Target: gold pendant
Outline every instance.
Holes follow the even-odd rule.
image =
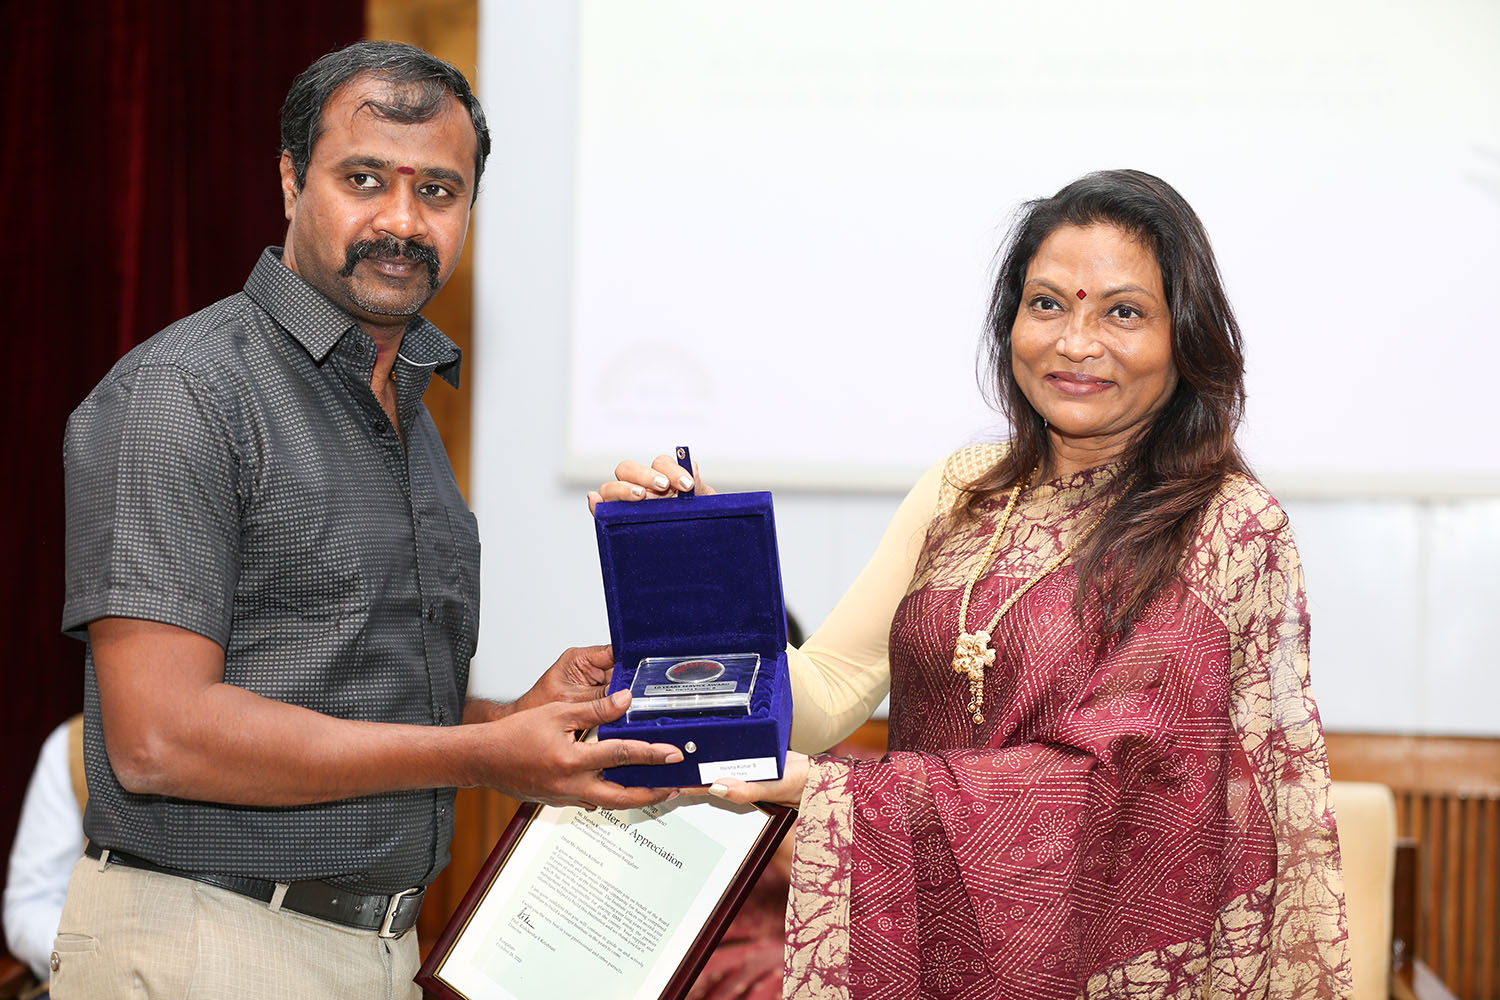
[[[995,664],[996,652],[990,645],[991,637],[987,631],[981,630],[975,633],[961,632],[956,645],[952,663],[954,671],[965,675],[970,681],[971,699],[968,708],[976,725],[984,721],[980,710],[983,702],[983,681],[985,669]]]
[[[986,668],[993,665],[996,653],[990,646],[991,637],[989,633],[982,630],[976,633],[962,632],[959,636],[952,661],[955,672],[964,674],[971,679],[982,678]]]

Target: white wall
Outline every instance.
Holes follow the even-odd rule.
[[[1500,736],[1500,658],[1496,642],[1500,600],[1500,499],[1429,500],[1291,499],[1285,501],[1304,561],[1313,625],[1313,680],[1325,724],[1329,729]]]
[[[573,316],[578,10],[575,0],[486,0],[481,9],[479,86],[494,132],[495,148],[477,210],[476,345],[466,371],[476,388],[472,493],[485,547],[482,635],[472,683],[475,694],[514,697],[567,644],[608,641],[593,534],[580,483],[564,479]],[[1299,484],[1271,481],[1291,512],[1305,560],[1314,616],[1314,673],[1323,716],[1328,728],[1500,735],[1500,658],[1488,633],[1500,602],[1500,498],[1330,498]],[[787,604],[809,627],[827,612],[872,549],[900,495],[888,492],[778,492],[776,502]],[[1462,298],[1479,290],[1405,290],[1399,304],[1415,311],[1417,298]],[[1348,321],[1356,335],[1359,310],[1396,307],[1362,296]],[[636,457],[645,457],[677,441],[641,441]],[[1483,352],[1454,362],[1467,366],[1483,360]],[[1433,433],[1463,433],[1434,421]],[[700,454],[710,476],[713,456]],[[1254,329],[1246,331],[1254,359]],[[1465,431],[1483,438],[1486,427]]]
[[[1075,0],[1063,5],[936,0],[757,0],[752,4],[670,0],[581,0],[576,129],[571,386],[565,449],[589,473],[645,440],[683,435],[722,469],[766,485],[898,488],[927,466],[933,453],[965,442],[987,418],[973,376],[974,345],[988,298],[990,262],[1014,205],[1099,167],[1133,166],[1168,178],[1205,221],[1252,348],[1246,383],[1253,405],[1240,440],[1263,473],[1302,488],[1500,493],[1500,448],[1475,450],[1464,435],[1434,435],[1410,414],[1440,409],[1459,427],[1486,423],[1491,400],[1462,384],[1452,357],[1492,338],[1490,316],[1428,299],[1492,285],[1500,231],[1500,4],[1429,0],[1419,12],[1402,0],[1259,0],[1251,4]],[[1391,358],[1402,357],[1403,405],[1370,407]]]

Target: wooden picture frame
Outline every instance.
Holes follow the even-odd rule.
[[[796,811],[782,806],[738,806],[711,799],[687,798],[645,810],[613,811],[524,804],[507,827],[422,966],[415,982],[441,1000],[555,1000],[575,984],[595,995],[632,995],[683,1000],[724,932],[796,818]],[[613,974],[615,987],[599,989]]]

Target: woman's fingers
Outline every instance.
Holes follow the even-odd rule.
[[[665,494],[679,488],[673,484],[672,477],[666,474],[675,464],[668,456],[659,455],[650,467],[631,460],[620,462],[615,469],[616,480],[640,487],[644,490],[656,494]],[[658,468],[665,463],[669,468]]]
[[[649,495],[656,495],[637,484],[620,481],[614,481],[601,485],[596,492],[602,500],[609,501],[628,500],[632,501],[643,499]]]
[[[670,455],[660,455],[653,461],[652,468],[658,477],[655,482],[667,481],[671,489],[684,491],[694,489],[694,477]]]
[[[606,501],[630,501],[675,496],[679,493],[695,489],[701,495],[712,494],[713,490],[698,480],[696,464],[691,473],[676,462],[672,456],[663,454],[656,457],[650,466],[631,460],[621,461],[613,471],[617,479],[605,483],[586,496],[591,514],[598,503]]]
[[[738,779],[727,777],[720,777],[704,790],[711,795],[741,804],[750,804],[761,800],[763,796],[761,789],[753,787],[748,783]]]
[[[810,758],[794,751],[787,751],[783,776],[779,779],[751,782],[729,777],[718,777],[706,790],[709,794],[738,803],[770,802],[799,808],[809,771]]]
[[[604,484],[587,495],[591,513],[600,501],[631,501],[675,495],[678,491],[692,488],[693,478],[667,455],[659,455],[651,467],[632,460],[621,461],[614,470],[615,480]]]

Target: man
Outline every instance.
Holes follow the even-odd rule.
[[[281,184],[288,229],[285,248],[265,251],[241,293],[171,326],[125,356],[70,419],[65,446],[68,531],[65,630],[86,636],[87,853],[74,872],[51,965],[57,1000],[133,995],[176,997],[416,997],[417,945],[411,927],[422,891],[447,862],[454,786],[488,785],[522,798],[631,807],[665,799],[669,792],[622,788],[599,778],[601,766],[680,761],[676,748],[626,741],[575,743],[576,732],[622,714],[627,702],[600,699],[611,659],[604,648],[567,651],[514,706],[464,699],[477,625],[478,536],[422,397],[432,374],[457,382],[459,351],[417,313],[453,271],[490,143],[482,112],[462,74],[414,47],[363,42],[320,59],[294,82],[283,110]]]

